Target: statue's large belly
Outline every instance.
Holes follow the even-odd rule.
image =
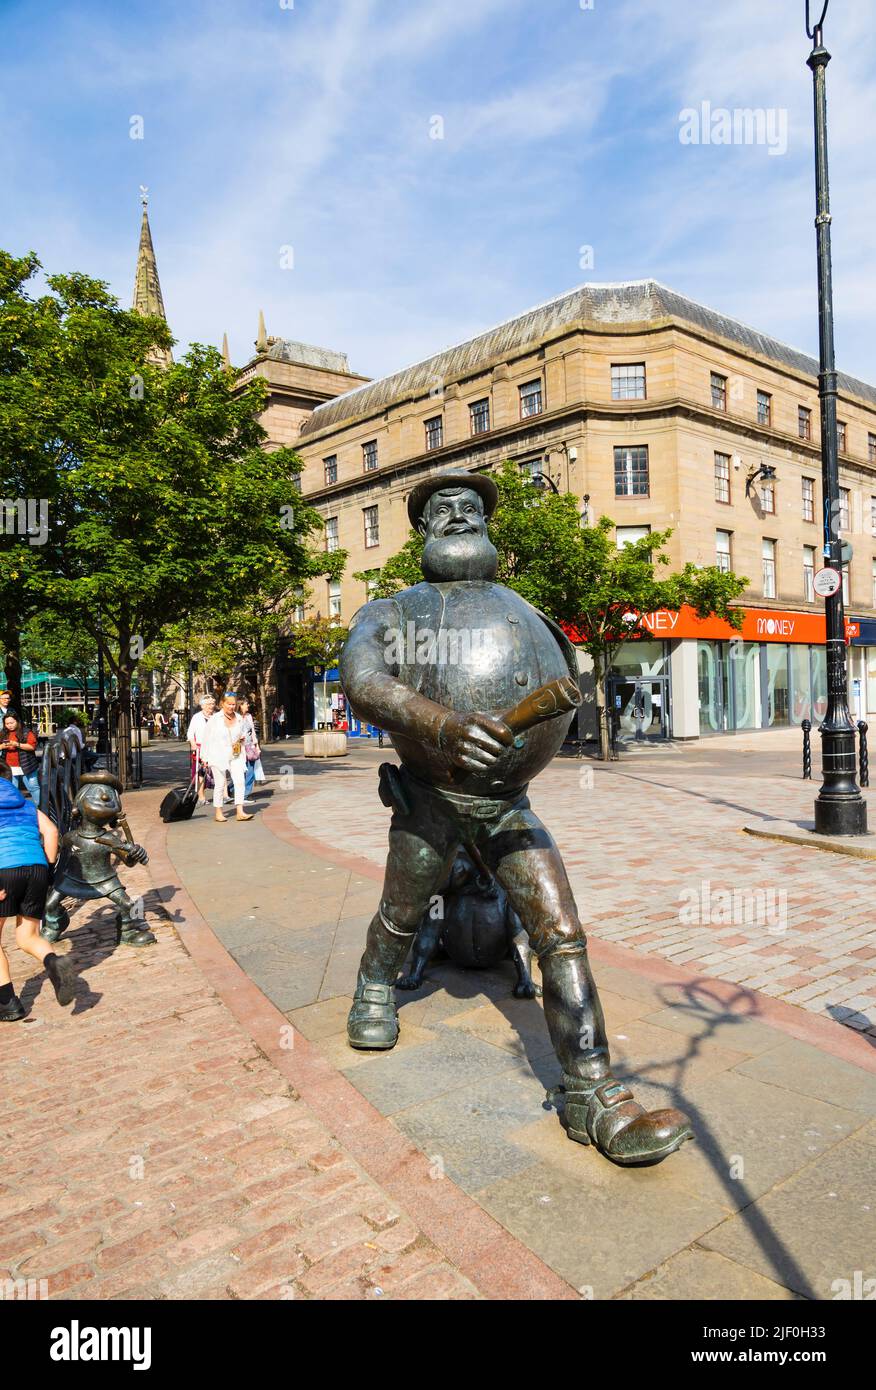
[[[445,600],[438,618],[430,614],[431,629],[427,628],[425,617],[414,617],[420,660],[407,660],[399,673],[403,682],[436,702],[456,711],[499,715],[513,707],[544,683],[569,674],[562,648],[538,614],[514,592],[494,584],[470,582],[437,587]],[[478,774],[455,770],[451,786],[467,793],[500,795],[521,787],[546,766],[561,746],[572,718],[571,714],[546,722],[523,733],[523,747],[506,749],[492,767]],[[417,775],[448,783],[447,764],[438,752],[413,739],[394,734],[392,740],[403,762]],[[409,641],[405,657],[415,656]]]

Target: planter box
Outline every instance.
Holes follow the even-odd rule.
[[[304,756],[309,757],[328,757],[343,756],[347,754],[347,734],[342,731],[322,730],[324,731],[306,731],[303,736]]]

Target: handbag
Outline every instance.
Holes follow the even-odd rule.
[[[260,755],[254,765],[254,781],[257,783],[264,783],[266,780],[266,776],[262,764]]]
[[[253,763],[258,762],[261,756],[261,751],[257,742],[245,745],[245,754],[247,762]]]

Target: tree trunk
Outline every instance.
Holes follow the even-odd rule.
[[[132,786],[131,725],[131,695],[133,670],[125,661],[119,664],[117,683],[117,699],[118,705],[116,746],[118,758],[118,774],[124,790]]]
[[[594,660],[594,678],[596,707],[598,726],[599,758],[604,761],[613,760],[613,755],[610,736],[610,722],[611,712],[608,706],[606,687],[606,682],[600,661]]]
[[[259,665],[256,672],[257,692],[261,724],[260,737],[260,742],[269,742],[271,735],[271,729],[268,718],[267,685],[263,666]]]

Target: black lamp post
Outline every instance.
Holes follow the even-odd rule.
[[[830,0],[825,0],[817,24],[810,26],[809,0],[806,0],[806,29],[814,47],[807,61],[813,75],[815,132],[816,214],[820,366],[819,385],[824,523],[824,555],[829,565],[842,574],[836,407],[837,379],[835,367],[826,111],[826,68],[831,56],[822,44],[822,27]],[[834,835],[858,835],[867,834],[867,808],[856,781],[856,731],[848,708],[843,594],[841,583],[836,593],[825,598],[828,707],[821,726],[823,782],[815,802],[815,832]]]

